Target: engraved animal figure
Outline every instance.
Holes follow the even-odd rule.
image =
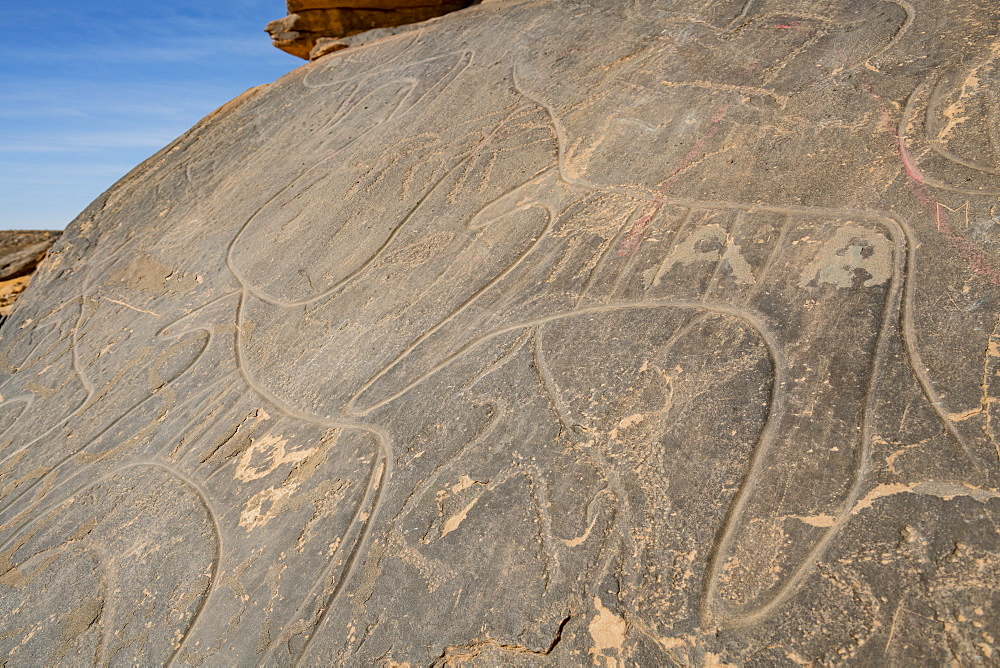
[[[912,326],[915,244],[905,222],[874,212],[851,192],[864,192],[861,170],[834,177],[845,185],[844,200],[804,209],[796,173],[822,169],[833,175],[844,168],[820,161],[805,147],[790,154],[778,180],[765,177],[774,134],[791,142],[808,141],[801,128],[813,126],[835,134],[877,124],[876,105],[864,101],[839,77],[868,66],[904,37],[915,16],[907,3],[882,4],[889,21],[856,26],[870,36],[854,43],[850,24],[862,16],[831,7],[797,13],[784,4],[781,17],[769,12],[765,4],[747,3],[736,19],[717,21],[706,10],[695,24],[686,20],[693,11],[674,7],[659,15],[660,3],[636,3],[639,20],[672,15],[678,22],[649,46],[615,54],[615,64],[602,68],[589,53],[570,58],[556,44],[544,54],[522,56],[516,68],[520,91],[549,110],[561,135],[560,174],[567,183],[646,201],[616,241],[618,253],[601,256],[604,267],[622,265],[611,293],[639,298],[638,275],[654,287],[663,284],[663,272],[700,260],[716,267],[701,299],[730,301],[749,282],[761,290],[747,301],[775,333],[777,351],[810,349],[791,373],[798,380],[776,383],[803,393],[796,398],[779,393],[708,563],[702,613],[706,624],[739,626],[760,621],[779,611],[857,510],[856,505],[873,486],[872,399],[890,337],[901,336],[914,375],[949,436],[950,447],[972,471],[948,473],[973,485],[986,483],[989,458],[981,444],[955,429],[923,367]],[[759,288],[773,276],[742,257],[754,244],[707,216],[695,232],[665,230],[653,221],[676,215],[671,208],[739,209],[738,201],[768,201],[760,210],[786,216],[826,217],[832,227],[821,235],[807,235],[816,255],[784,269],[798,281],[779,291]],[[767,313],[790,315],[803,305],[826,322],[852,322],[852,337],[866,330],[868,338],[847,345],[865,354],[855,359],[856,371],[836,379],[828,375],[841,364],[838,353],[823,342],[833,329],[815,337],[798,328],[796,318],[769,320]],[[844,96],[844,117],[813,121],[809,108],[811,95]],[[561,83],[592,75],[596,97],[633,100],[630,104],[590,104]],[[856,298],[872,299],[880,287],[879,307],[807,297],[845,288]],[[840,425],[821,439],[792,446],[800,429],[829,420]],[[729,48],[741,53],[741,72],[701,64]],[[628,160],[650,145],[661,147],[667,162]],[[820,64],[814,68],[788,67],[798,57]],[[601,108],[628,109],[600,121]],[[804,461],[790,473],[780,472],[786,461]],[[786,509],[786,497],[811,508]],[[725,291],[710,286],[726,277],[731,281]],[[666,253],[658,268],[645,257]],[[672,296],[691,289],[674,282]],[[688,115],[663,117],[663,108]],[[856,225],[864,218],[879,229]],[[759,215],[747,204],[747,220]],[[551,76],[551,70],[568,72],[566,77]]]
[[[415,31],[310,64],[293,82],[324,103],[307,156],[279,163],[266,181],[251,210],[222,183],[216,188],[221,210],[236,212],[218,287],[162,317],[151,304],[134,304],[96,281],[10,345],[9,364],[23,370],[56,359],[69,384],[32,390],[21,374],[5,393],[4,502],[0,564],[12,592],[0,614],[45,604],[47,573],[86,582],[57,627],[68,638],[52,660],[298,663],[347,656],[351,648],[388,642],[376,609],[404,610],[409,596],[427,597],[442,611],[436,631],[459,642],[488,627],[503,636],[494,643],[544,657],[582,605],[617,624],[601,598],[611,586],[645,588],[670,626],[701,618],[699,634],[765,620],[786,606],[847,525],[875,503],[876,389],[886,376],[890,349],[907,355],[924,400],[946,426],[943,439],[976,483],[983,467],[980,449],[948,420],[912,340],[915,243],[905,223],[875,209],[850,186],[866,183],[860,171],[819,159],[783,166],[781,179],[764,162],[772,139],[805,145],[811,131],[846,135],[882,121],[877,104],[850,86],[845,75],[874,67],[914,20],[904,2],[880,2],[879,22],[860,3],[837,9],[812,1],[778,15],[764,2],[639,3],[603,11],[642,27],[643,40],[606,55],[580,52],[580,35],[606,24],[607,16],[584,15],[544,51],[514,44],[492,63],[467,50],[436,54]],[[90,338],[108,308],[130,308],[157,325],[153,345],[136,360],[123,361]],[[27,447],[40,438],[30,406],[47,392],[75,407],[57,426],[72,443],[63,459]],[[167,516],[182,518],[158,551],[136,534],[100,526],[102,516],[123,528]],[[827,170],[843,179],[845,201],[814,200],[794,174]],[[485,589],[510,591],[504,602],[486,601],[454,585],[456,570],[487,572]],[[112,418],[87,426],[83,408],[107,390]],[[181,554],[193,555],[188,576],[152,584]],[[489,95],[470,101],[462,86],[472,76],[494,78]],[[496,517],[516,517],[527,532],[497,537]],[[417,653],[421,628],[403,615],[396,623]],[[688,526],[684,508],[711,507],[703,527]],[[627,628],[641,634],[658,622],[631,612]],[[227,638],[246,627],[257,630],[256,643],[236,645]],[[593,658],[620,658],[621,648],[598,643]],[[171,623],[144,637],[144,623],[169,616]],[[732,413],[740,427],[725,430],[712,415]],[[56,635],[33,617],[24,632]],[[809,114],[832,106],[843,112],[820,119]],[[651,565],[670,577],[652,584]]]
[[[551,213],[532,199],[533,192],[551,180],[555,143],[544,112],[514,95],[504,112],[469,119],[469,132],[446,146],[429,130],[412,145],[396,144],[396,153],[386,152],[377,139],[365,146],[366,134],[384,124],[406,125],[408,112],[427,113],[426,100],[440,95],[467,66],[472,54],[459,52],[341,81],[307,76],[305,85],[321,89],[336,86],[333,120],[318,151],[322,157],[251,216],[232,242],[226,261],[242,289],[220,295],[159,332],[161,341],[201,341],[197,356],[162,387],[173,398],[166,409],[145,398],[74,452],[92,456],[92,463],[47,491],[44,504],[30,506],[37,514],[88,491],[73,481],[118,476],[124,460],[146,459],[137,467],[168,470],[196,492],[222,543],[209,558],[213,573],[181,618],[173,651],[175,658],[187,661],[193,646],[216,656],[255,648],[221,647],[217,623],[249,624],[262,629],[259,650],[280,661],[300,656],[364,550],[394,462],[391,439],[381,428],[361,424],[339,408],[333,395],[330,409],[296,406],[296,398],[273,390],[280,378],[257,379],[253,365],[263,359],[246,354],[248,334],[260,321],[253,311],[293,309],[296,316],[332,299],[345,309],[359,276],[370,282],[373,272],[405,270],[431,260],[471,291],[437,314],[440,319],[504,274],[541,235]],[[376,217],[369,211],[345,210],[340,249],[357,252],[353,259],[320,254],[310,270],[344,272],[315,278],[297,269],[273,286],[261,285],[245,251],[247,238],[275,231],[265,224],[276,215],[288,217],[278,231],[287,234],[298,224],[338,217],[325,206],[324,186],[335,192],[370,167],[358,161],[326,170],[329,158],[349,149],[382,161],[374,180],[401,183],[400,200]],[[24,524],[27,509],[15,505],[8,546],[15,552],[40,554],[34,521]],[[433,208],[452,204],[464,201],[472,219],[435,233]],[[241,592],[244,580],[266,580],[274,593],[267,608],[248,608]],[[411,154],[435,155],[437,145],[445,149],[441,168],[415,174]],[[298,547],[286,556],[279,533],[292,517],[303,526]],[[149,416],[158,429],[129,435],[126,426],[155,404],[160,411]],[[498,226],[490,216],[500,209],[503,215],[524,216],[527,226]],[[305,595],[292,595],[303,576],[314,578]],[[337,380],[367,379],[348,369],[340,371]],[[227,489],[226,476],[239,480],[237,499]],[[235,554],[254,554],[252,562],[234,564]],[[464,245],[469,250],[456,261],[450,253]],[[219,425],[235,424],[236,432],[220,433]],[[216,369],[235,366],[235,373],[220,376]],[[487,179],[494,169],[507,181]],[[318,545],[316,536],[337,536]],[[324,247],[299,238],[309,249]],[[349,353],[352,344],[339,341],[340,348]],[[95,656],[118,650],[104,646]],[[371,229],[365,218],[384,227]]]

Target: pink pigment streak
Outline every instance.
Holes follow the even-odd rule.
[[[905,142],[905,136],[896,136],[897,147],[905,172],[912,182],[918,185],[924,192],[924,197],[927,197],[926,193],[925,178],[919,167],[914,160]],[[926,205],[922,197],[921,202]]]
[[[897,133],[884,103],[870,88],[870,93],[879,106],[882,114],[882,119],[885,130],[895,138],[898,153],[912,193],[927,212],[934,217],[935,224],[939,232],[960,255],[976,274],[995,285],[1000,285],[1000,272],[980,248],[953,229],[947,209],[934,200],[929,193],[925,177],[912,155],[906,143],[906,137]]]
[[[715,112],[711,118],[708,131],[700,138],[672,172],[658,186],[655,191],[660,197],[652,197],[649,205],[641,217],[637,220],[623,240],[618,251],[618,256],[627,256],[636,250],[649,224],[666,203],[662,196],[666,194],[679,178],[679,174],[693,163],[702,153],[707,143],[716,135],[719,125],[724,118],[731,104],[726,104]]]
[[[935,201],[928,192],[925,177],[906,146],[905,137],[897,135],[896,137],[899,154],[906,174],[910,181],[910,188],[919,202],[934,218],[938,231],[963,258],[971,269],[978,275],[995,285],[1000,285],[1000,272],[980,248],[953,229],[947,209]]]

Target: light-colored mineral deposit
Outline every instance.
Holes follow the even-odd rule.
[[[993,0],[557,0],[490,2],[325,56],[228,104],[129,174],[73,222],[0,332],[0,629],[0,651],[12,664],[339,665],[997,665],[1000,633],[1000,176],[998,7]]]

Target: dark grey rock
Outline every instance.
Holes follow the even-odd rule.
[[[991,0],[604,2],[490,2],[422,28],[335,53],[234,101],[125,177],[72,224],[1,331],[0,650],[12,663],[428,665],[795,665],[996,665],[1000,630],[999,334],[998,9]]]

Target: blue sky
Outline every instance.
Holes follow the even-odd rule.
[[[175,0],[129,3],[106,0],[1,0],[0,17],[6,27],[0,45],[0,229],[62,229],[95,198],[129,170],[189,128],[202,117],[250,87],[270,82],[305,62],[271,46],[263,25],[285,14],[284,0]]]

